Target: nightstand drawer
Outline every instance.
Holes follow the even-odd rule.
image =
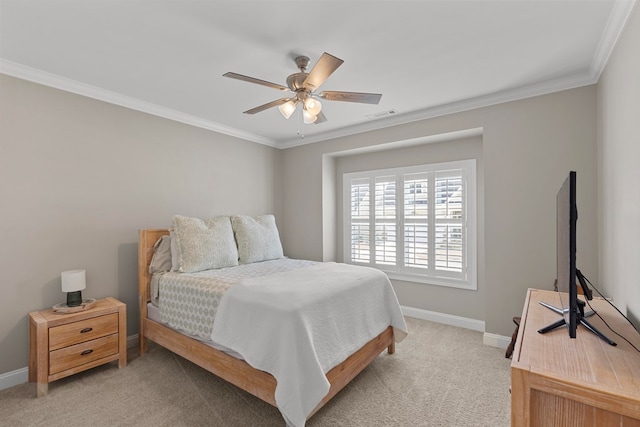
[[[115,334],[64,348],[50,352],[50,359],[49,376],[59,372],[85,364],[110,355],[117,354],[119,350],[118,343],[118,334]]]
[[[74,344],[117,333],[118,331],[118,313],[112,313],[112,314],[88,319],[59,326],[49,328],[49,350],[56,350]]]

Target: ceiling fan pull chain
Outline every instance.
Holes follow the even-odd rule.
[[[300,138],[300,139],[304,139],[304,134],[301,132],[300,127],[301,122],[303,113],[301,108],[300,110],[300,114],[298,114],[297,121],[297,126],[298,128],[297,133]]]

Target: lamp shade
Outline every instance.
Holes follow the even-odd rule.
[[[62,291],[65,292],[71,292],[80,291],[86,288],[85,270],[69,270],[61,273]]]
[[[303,121],[305,124],[309,124],[313,123],[317,120],[317,116],[314,115],[309,112],[305,109],[304,111],[303,109]]]
[[[319,101],[314,99],[311,97],[307,97],[304,101],[305,108],[311,115],[316,116],[319,114],[322,109],[322,105]]]
[[[278,107],[280,112],[283,116],[285,119],[289,119],[292,114],[295,110],[296,109],[297,101],[295,101],[295,102],[291,100],[283,104]]]

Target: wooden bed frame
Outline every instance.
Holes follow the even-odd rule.
[[[140,229],[138,253],[139,297],[140,323],[139,348],[140,357],[147,353],[147,340],[151,340],[270,404],[277,407],[274,396],[276,384],[275,378],[270,374],[252,367],[244,361],[236,358],[148,318],[147,305],[150,300],[150,281],[149,266],[153,253],[153,246],[160,237],[170,233],[165,229]],[[393,329],[390,325],[386,330],[374,338],[340,364],[329,371],[326,376],[331,385],[328,393],[308,417],[313,415],[375,359],[386,348],[389,354],[395,353],[395,344]]]

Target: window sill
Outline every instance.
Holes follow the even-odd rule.
[[[423,275],[415,274],[401,273],[393,271],[387,271],[383,270],[391,280],[403,281],[431,285],[448,287],[469,290],[476,291],[477,289],[476,281],[464,282],[459,280],[443,278],[436,278]]]

